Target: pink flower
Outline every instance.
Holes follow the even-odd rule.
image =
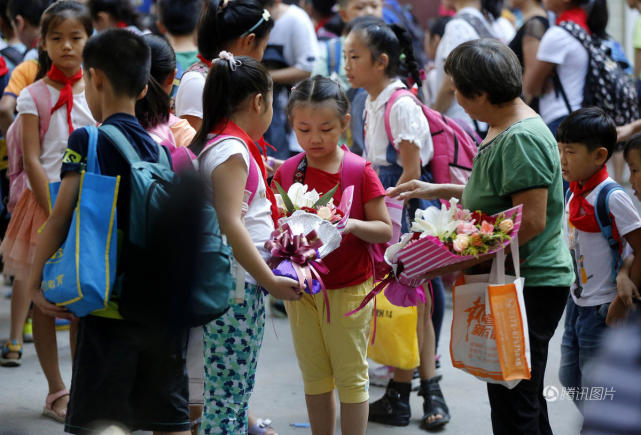
[[[482,235],[491,236],[493,233],[494,229],[494,225],[491,224],[484,220],[482,222],[480,231]]]
[[[469,236],[468,236],[464,234],[458,234],[453,242],[453,248],[456,252],[461,253],[469,246]]]
[[[481,247],[483,246],[483,242],[480,233],[477,232],[472,234],[469,237],[469,244],[472,246],[477,247]]]
[[[513,229],[514,225],[512,219],[506,219],[502,221],[501,221],[499,225],[499,230],[507,234],[508,233]]]
[[[454,220],[467,221],[469,221],[471,216],[468,210],[461,209],[457,209],[454,214],[453,217]]]
[[[469,222],[465,222],[458,225],[456,230],[458,235],[459,234],[464,234],[469,235],[478,231],[475,225]]]

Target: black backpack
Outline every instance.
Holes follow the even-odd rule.
[[[632,77],[628,76],[617,62],[612,59],[609,48],[600,39],[591,37],[584,29],[574,22],[564,21],[559,26],[568,32],[583,45],[589,55],[588,70],[585,81],[582,107],[593,106],[601,107],[615,122],[617,126],[627,124],[639,118],[639,103],[636,85]],[[560,81],[556,80],[556,84],[570,113],[572,110],[564,90],[560,85]]]

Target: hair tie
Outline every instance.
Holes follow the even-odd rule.
[[[238,67],[242,66],[242,62],[239,60],[235,59],[233,54],[229,52],[225,51],[220,51],[218,58],[227,61],[228,64],[231,71],[235,71]]]
[[[406,55],[405,53],[401,53],[401,55],[399,57],[400,62],[404,63],[406,60]]]

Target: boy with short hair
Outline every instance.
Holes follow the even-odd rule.
[[[191,65],[197,62],[198,49],[195,42],[195,36],[196,28],[201,8],[203,4],[203,0],[184,0],[180,1],[172,0],[159,0],[156,4],[158,16],[157,26],[160,32],[167,38],[175,52],[178,72],[176,79],[180,79],[182,73],[188,69]]]
[[[570,190],[566,197],[566,232],[569,246],[574,258],[576,276],[566,308],[565,329],[562,341],[560,380],[565,387],[573,388],[575,403],[587,398],[583,396],[583,376],[587,364],[599,348],[601,337],[606,327],[605,320],[611,303],[617,295],[628,304],[632,304],[631,287],[623,286],[617,288],[617,275],[622,256],[630,248],[636,256],[631,265],[633,270],[641,270],[641,219],[631,199],[608,175],[606,164],[614,149],[617,137],[615,123],[600,108],[590,107],[578,110],[569,115],[558,128],[557,135],[563,176],[570,184]]]
[[[80,319],[73,368],[71,393],[65,428],[69,433],[85,433],[95,428],[95,424],[108,421],[122,424],[130,430],[149,430],[161,433],[189,434],[188,389],[185,361],[187,331],[182,328],[155,326],[120,316],[119,299],[113,294],[107,307]],[[153,141],[134,116],[136,99],[145,93],[151,62],[150,49],[142,37],[122,28],[104,31],[88,40],[83,52],[83,64],[86,100],[96,121],[119,128],[142,161],[157,162],[161,152],[168,152]],[[89,137],[86,129],[78,129],[70,135],[61,170],[62,182],[55,206],[40,237],[29,284],[34,302],[44,311],[55,316],[70,316],[63,308],[46,302],[40,289],[41,270],[49,257],[61,245],[67,231],[79,189],[80,175],[86,164]],[[138,289],[127,284],[128,271],[136,265],[121,259],[128,257],[128,244],[119,241],[129,239],[131,181],[129,164],[102,130],[98,132],[97,155],[101,173],[108,176],[121,176],[117,204],[117,226],[120,252],[116,274],[125,284],[121,292],[134,292]]]

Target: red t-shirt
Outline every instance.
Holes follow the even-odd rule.
[[[329,274],[321,276],[327,289],[339,289],[359,284],[363,282],[372,276],[371,260],[368,251],[366,242],[351,234],[346,234],[342,239],[340,247],[325,257],[323,261],[329,269]],[[321,195],[330,190],[340,182],[340,172],[333,174],[317,169],[308,166],[306,170],[305,182],[310,190],[314,189]],[[363,203],[385,195],[385,191],[377,175],[368,161],[365,168],[362,189],[362,197]],[[333,198],[335,206],[340,204],[343,190],[340,184]],[[280,170],[274,176],[274,180],[282,185]]]

